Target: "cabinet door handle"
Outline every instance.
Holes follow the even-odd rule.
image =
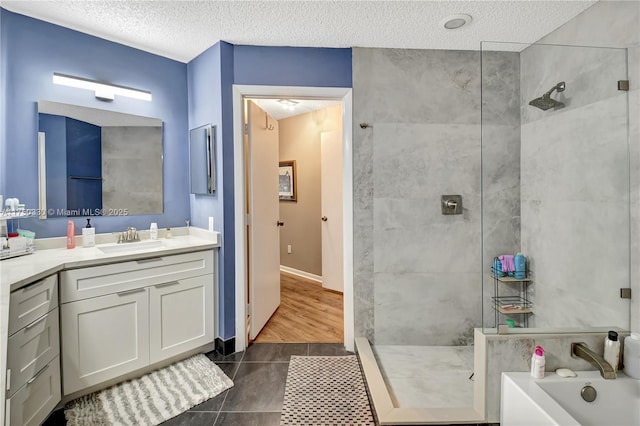
[[[179,284],[179,281],[171,281],[173,282],[169,282],[155,285],[156,288],[161,288],[170,286],[174,285]]]
[[[25,330],[30,330],[28,329],[32,328],[39,323],[43,321],[47,318],[47,315],[45,315],[40,318],[25,326]]]
[[[140,292],[143,292],[147,289],[143,288],[136,288],[138,289],[134,289],[117,293],[118,296],[123,296],[132,294]]]
[[[38,377],[49,367],[49,364],[48,364],[44,367],[30,379],[28,380],[26,384],[29,385],[33,383],[37,378]]]
[[[141,264],[156,262],[161,261],[164,259],[161,257],[157,257],[155,258],[145,259],[137,260],[136,263]]]

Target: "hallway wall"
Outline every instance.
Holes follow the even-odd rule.
[[[331,131],[342,132],[341,105],[331,107],[283,119],[278,122],[280,131],[280,161],[295,160],[297,167],[297,202],[280,201],[280,218],[286,225],[280,229],[280,253],[281,265],[320,276],[322,271],[321,198],[321,164],[320,137],[322,132]],[[292,254],[287,253],[288,244],[292,245]]]

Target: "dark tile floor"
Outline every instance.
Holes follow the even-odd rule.
[[[330,356],[351,354],[340,344],[257,343],[250,346],[246,351],[233,354],[225,357],[213,352],[206,355],[211,359],[233,380],[234,386],[221,394],[164,423],[165,426],[204,426],[221,425],[248,426],[252,425],[261,426],[279,425],[289,361],[291,355],[307,355]],[[61,426],[66,424],[61,409],[51,415],[44,425],[49,426]]]

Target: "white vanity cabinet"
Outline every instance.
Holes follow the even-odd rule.
[[[11,292],[10,297],[7,347],[5,425],[17,426],[26,425],[38,425],[44,421],[49,414],[61,400],[60,359],[58,305],[58,286],[57,275],[53,275]]]
[[[208,250],[78,269],[66,270],[61,273],[61,314],[63,394],[70,395],[122,376],[211,343],[214,339],[214,293],[215,267],[213,250]]]

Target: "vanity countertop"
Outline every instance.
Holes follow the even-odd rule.
[[[102,244],[91,248],[77,247],[73,249],[57,248],[38,250],[32,254],[0,261],[0,306],[5,307],[4,298],[10,292],[32,282],[65,269],[71,269],[146,258],[203,250],[219,247],[220,243],[219,232],[199,231],[197,236],[192,234],[161,240],[162,246],[150,248],[141,245],[141,249],[134,249],[136,243],[125,243],[132,249],[121,252],[105,253],[98,247],[111,246],[116,246],[116,244]],[[205,232],[211,236],[201,235]]]
[[[82,247],[80,243],[75,249],[57,248],[39,249],[32,254],[0,261],[0,419],[4,418],[4,399],[6,360],[6,351],[8,335],[8,325],[10,293],[33,282],[65,269],[72,269],[106,264],[210,249],[220,247],[220,233],[190,227],[181,231],[176,228],[175,237],[170,239],[161,239],[162,245],[150,248],[142,244],[140,249],[135,249],[134,245],[140,243],[124,243],[129,245],[125,251],[108,253],[103,252],[99,247],[116,246],[116,243],[102,244],[89,248]],[[59,246],[64,243],[65,237],[51,240],[63,240],[46,243]]]

